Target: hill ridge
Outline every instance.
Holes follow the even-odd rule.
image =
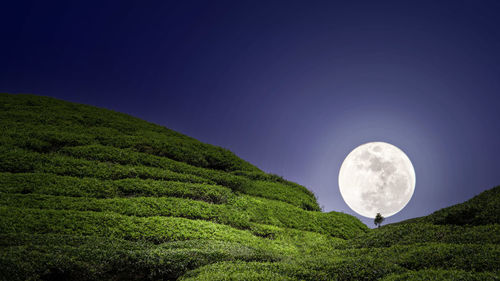
[[[207,144],[171,130],[122,113],[33,95],[0,94],[0,258],[0,280],[320,280],[375,280],[476,278],[480,280],[496,280],[500,266],[500,227],[495,219],[474,225],[433,224],[426,220],[384,226],[377,230],[369,230],[358,218],[339,212],[321,213],[314,194],[303,186],[264,172],[225,149]],[[490,201],[498,197],[496,193],[486,199]]]
[[[485,191],[464,202],[440,209],[427,216],[407,220],[399,223],[426,222],[434,224],[470,225],[500,224],[500,186],[497,186]]]

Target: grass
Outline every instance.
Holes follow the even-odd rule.
[[[0,253],[0,280],[426,280],[499,280],[500,254],[499,187],[489,190],[467,202],[438,211],[432,215],[370,230],[355,217],[338,212],[322,213],[313,193],[306,188],[276,175],[264,172],[225,149],[207,144],[163,127],[117,112],[38,96],[0,94]]]

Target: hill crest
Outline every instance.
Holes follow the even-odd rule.
[[[471,225],[432,224],[429,217],[413,223],[394,224],[371,230],[353,216],[338,212],[322,213],[313,194],[305,187],[264,172],[225,149],[207,144],[163,127],[117,112],[38,96],[0,94],[0,270],[0,280],[313,280],[456,280],[496,280],[500,266],[499,227],[497,219]],[[434,215],[433,220],[443,216]]]

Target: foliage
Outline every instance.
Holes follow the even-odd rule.
[[[53,151],[63,146],[96,143],[131,148],[135,150],[184,162],[196,166],[227,171],[238,170],[258,171],[258,169],[225,149],[200,142],[194,139],[163,127],[121,113],[78,104],[70,103],[51,98],[28,95],[17,95],[1,94],[2,111],[0,111],[0,119],[5,125],[9,125],[8,135],[15,137],[16,141],[22,140],[25,144],[35,143],[45,151]],[[23,139],[23,135],[29,137]]]
[[[163,127],[117,112],[37,96],[0,94],[0,280],[316,280],[427,280],[497,280],[500,259],[499,188],[495,188],[464,203],[441,210],[429,216],[371,230],[353,216],[337,212],[321,213],[313,193],[302,186],[272,174],[267,174],[225,149],[206,144]]]
[[[387,225],[378,229],[359,236],[351,240],[350,243],[353,247],[387,247],[398,244],[403,245],[408,245],[417,243],[434,242],[461,244],[472,244],[478,242],[496,244],[500,243],[500,225],[490,225],[467,227],[451,225],[414,224],[398,224],[396,225]]]
[[[303,190],[294,186],[289,186],[274,182],[259,181],[255,181],[255,184],[241,191],[247,194],[281,201],[289,203],[307,210],[319,211],[319,208],[314,198],[315,197],[303,196]]]
[[[107,180],[113,180],[130,178],[151,179],[155,180],[210,184],[218,183],[240,192],[266,198],[280,200],[308,210],[320,210],[313,196],[304,192],[302,188],[277,182],[253,181],[246,178],[216,171],[208,173],[206,169],[197,169],[198,173],[189,173],[185,170],[176,172],[158,167],[135,165],[125,165],[108,162],[101,162],[96,160],[76,159],[69,156],[54,153],[44,154],[14,147],[1,147],[0,152],[0,167],[3,171],[17,173],[23,172],[40,173],[49,173],[77,177],[92,177]]]
[[[392,265],[386,262],[367,259],[363,257],[351,258],[345,258],[337,257],[329,260],[309,259],[302,261],[260,262],[222,262],[205,266],[187,273],[180,280],[268,280],[263,278],[270,278],[270,280],[305,280],[309,281],[350,280],[375,280],[389,273],[397,272],[399,273],[405,271],[396,265]]]
[[[224,241],[202,240],[178,241],[160,244],[156,244],[144,241],[135,242],[120,239],[91,236],[80,236],[49,234],[22,234],[16,235],[0,235],[1,246],[0,259],[0,280],[25,280],[26,276],[30,276],[34,279],[94,280],[112,279],[143,280],[174,280],[187,271],[211,263],[215,260],[224,261],[240,260],[245,261],[272,261],[276,259],[273,255],[238,243]]]
[[[68,176],[62,176],[45,173],[0,173],[0,192],[28,194],[41,194],[63,196],[104,198],[146,196],[167,196],[192,199],[215,203],[223,203],[235,196],[230,189],[220,186],[215,185],[184,182],[168,181],[162,181],[147,179],[132,178],[116,180],[105,180],[93,178],[80,178]]]
[[[490,272],[469,272],[461,270],[421,270],[419,271],[411,271],[401,274],[392,274],[385,277],[380,280],[384,281],[388,281],[425,280],[448,281],[456,281],[460,280],[467,281],[490,281],[499,280],[498,274]]]
[[[255,248],[264,249],[274,253],[293,254],[298,252],[297,248],[286,241],[274,241],[254,235],[249,231],[236,229],[226,225],[197,220],[183,218],[158,216],[148,217],[140,217],[121,215],[110,212],[100,212],[65,210],[47,210],[6,207],[0,207],[0,233],[24,233],[95,236],[121,239],[133,241],[147,241],[157,244],[173,241],[198,240],[217,240],[241,243]]]
[[[379,213],[377,213],[375,218],[374,220],[374,224],[378,226],[379,228],[380,226],[384,220],[384,217]]]
[[[342,238],[350,238],[365,230],[361,224],[354,225],[350,228],[345,226],[351,221],[348,215],[333,213],[326,214],[317,212],[308,212],[281,202],[248,196],[233,197],[227,204],[213,204],[188,199],[168,197],[132,197],[98,198],[84,197],[68,197],[31,193],[21,186],[21,194],[0,194],[0,205],[33,209],[70,210],[84,211],[111,212],[124,215],[144,217],[153,216],[171,216],[206,220],[228,225],[242,229],[250,229],[253,223],[261,224],[274,225],[282,227],[315,232]],[[116,194],[123,191],[123,181],[119,181],[122,188],[118,193],[115,189],[112,193]],[[1,191],[17,191],[7,188],[2,188]],[[115,187],[112,182],[110,186]]]
[[[417,243],[410,245],[395,245],[390,247],[378,248],[367,248],[336,250],[336,255],[344,257],[363,257],[375,260],[383,260],[409,270],[417,270],[431,268],[464,269],[463,270],[480,272],[485,271],[494,271],[500,267],[500,260],[496,259],[500,254],[500,246],[497,244],[460,244],[438,243]]]
[[[426,217],[414,219],[403,222],[404,223],[420,223],[424,222],[441,225],[477,225],[500,224],[500,186],[497,186],[478,195],[463,203],[439,210]]]

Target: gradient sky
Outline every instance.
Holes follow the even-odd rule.
[[[400,147],[411,159],[416,170],[417,184],[413,198],[401,212],[385,221],[392,222],[428,214],[440,208],[464,201],[500,183],[500,1],[337,1],[260,1],[118,1],[114,2],[102,1],[3,1],[0,5],[0,92],[39,94],[107,108],[127,113],[181,132],[206,142],[227,148],[267,172],[275,173],[306,186],[314,192],[325,211],[335,210],[355,214],[342,200],[337,181],[340,165],[349,152],[360,144],[371,141],[385,141]],[[371,227],[373,220],[359,217]]]

